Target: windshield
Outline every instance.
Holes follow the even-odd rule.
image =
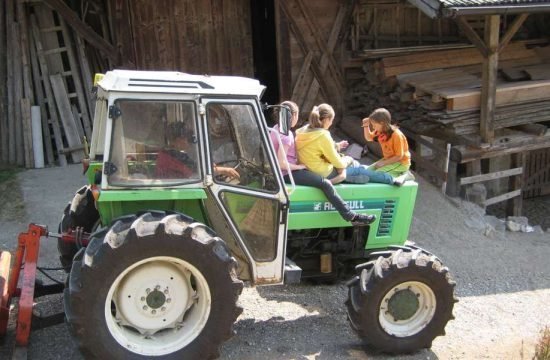
[[[113,121],[112,143],[109,161],[106,165],[106,171],[109,183],[113,185],[126,186],[137,186],[166,185],[200,181],[199,163],[197,158],[198,150],[198,141],[196,125],[195,102],[155,101],[129,100],[116,100],[112,111],[115,115]]]

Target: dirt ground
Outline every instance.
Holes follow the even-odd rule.
[[[438,255],[449,268],[457,283],[456,293],[460,301],[455,305],[454,314],[456,319],[448,324],[445,336],[437,338],[430,349],[398,357],[375,353],[364,348],[347,323],[343,303],[346,297],[345,283],[318,286],[305,284],[292,286],[246,287],[240,299],[244,311],[235,324],[236,335],[221,348],[221,359],[415,359],[531,359],[539,332],[550,323],[550,232],[514,233],[494,230],[475,206],[460,201],[447,199],[435,187],[419,178],[420,187],[409,239]],[[68,167],[25,171],[18,174],[20,190],[15,182],[0,191],[0,199],[3,205],[0,214],[0,250],[15,250],[17,233],[25,230],[28,222],[38,222],[56,230],[63,207],[85,180],[78,165]],[[72,342],[65,324],[32,332],[28,351],[29,359],[83,359]],[[57,266],[57,253],[54,239],[43,240],[40,257],[40,266]],[[36,310],[46,314],[62,310],[61,296],[55,295],[40,299]],[[8,337],[0,348],[0,359],[9,358],[14,337]],[[54,270],[51,275],[60,280],[64,280],[64,272]],[[535,209],[533,218],[548,219],[547,215]],[[537,208],[548,209],[550,200],[543,199]]]

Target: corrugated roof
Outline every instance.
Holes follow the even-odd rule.
[[[412,4],[416,6],[420,9],[427,15],[432,18],[441,17],[453,17],[463,15],[480,15],[503,14],[525,13],[546,12],[550,11],[550,0],[407,0]]]
[[[527,4],[546,3],[550,2],[546,0],[475,0],[471,1],[465,0],[440,0],[440,3],[445,7],[475,7],[479,6],[512,5]]]

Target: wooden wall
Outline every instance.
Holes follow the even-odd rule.
[[[345,37],[349,28],[351,16],[356,1],[349,1],[319,0],[315,1],[299,0],[280,0],[276,2],[277,24],[277,40],[280,92],[281,98],[294,100],[302,110],[302,117],[306,118],[313,106],[323,102],[331,103],[337,112],[337,117],[341,114],[343,107],[343,97],[345,85],[342,73],[343,51],[345,47]]]
[[[253,76],[253,66],[250,4],[248,0],[109,0],[110,21],[115,44],[119,51],[119,67],[144,70],[169,70],[204,74]]]

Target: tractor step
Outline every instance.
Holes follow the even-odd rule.
[[[302,269],[293,261],[288,258],[285,259],[284,282],[286,284],[296,284],[300,283],[300,281],[302,274]]]

